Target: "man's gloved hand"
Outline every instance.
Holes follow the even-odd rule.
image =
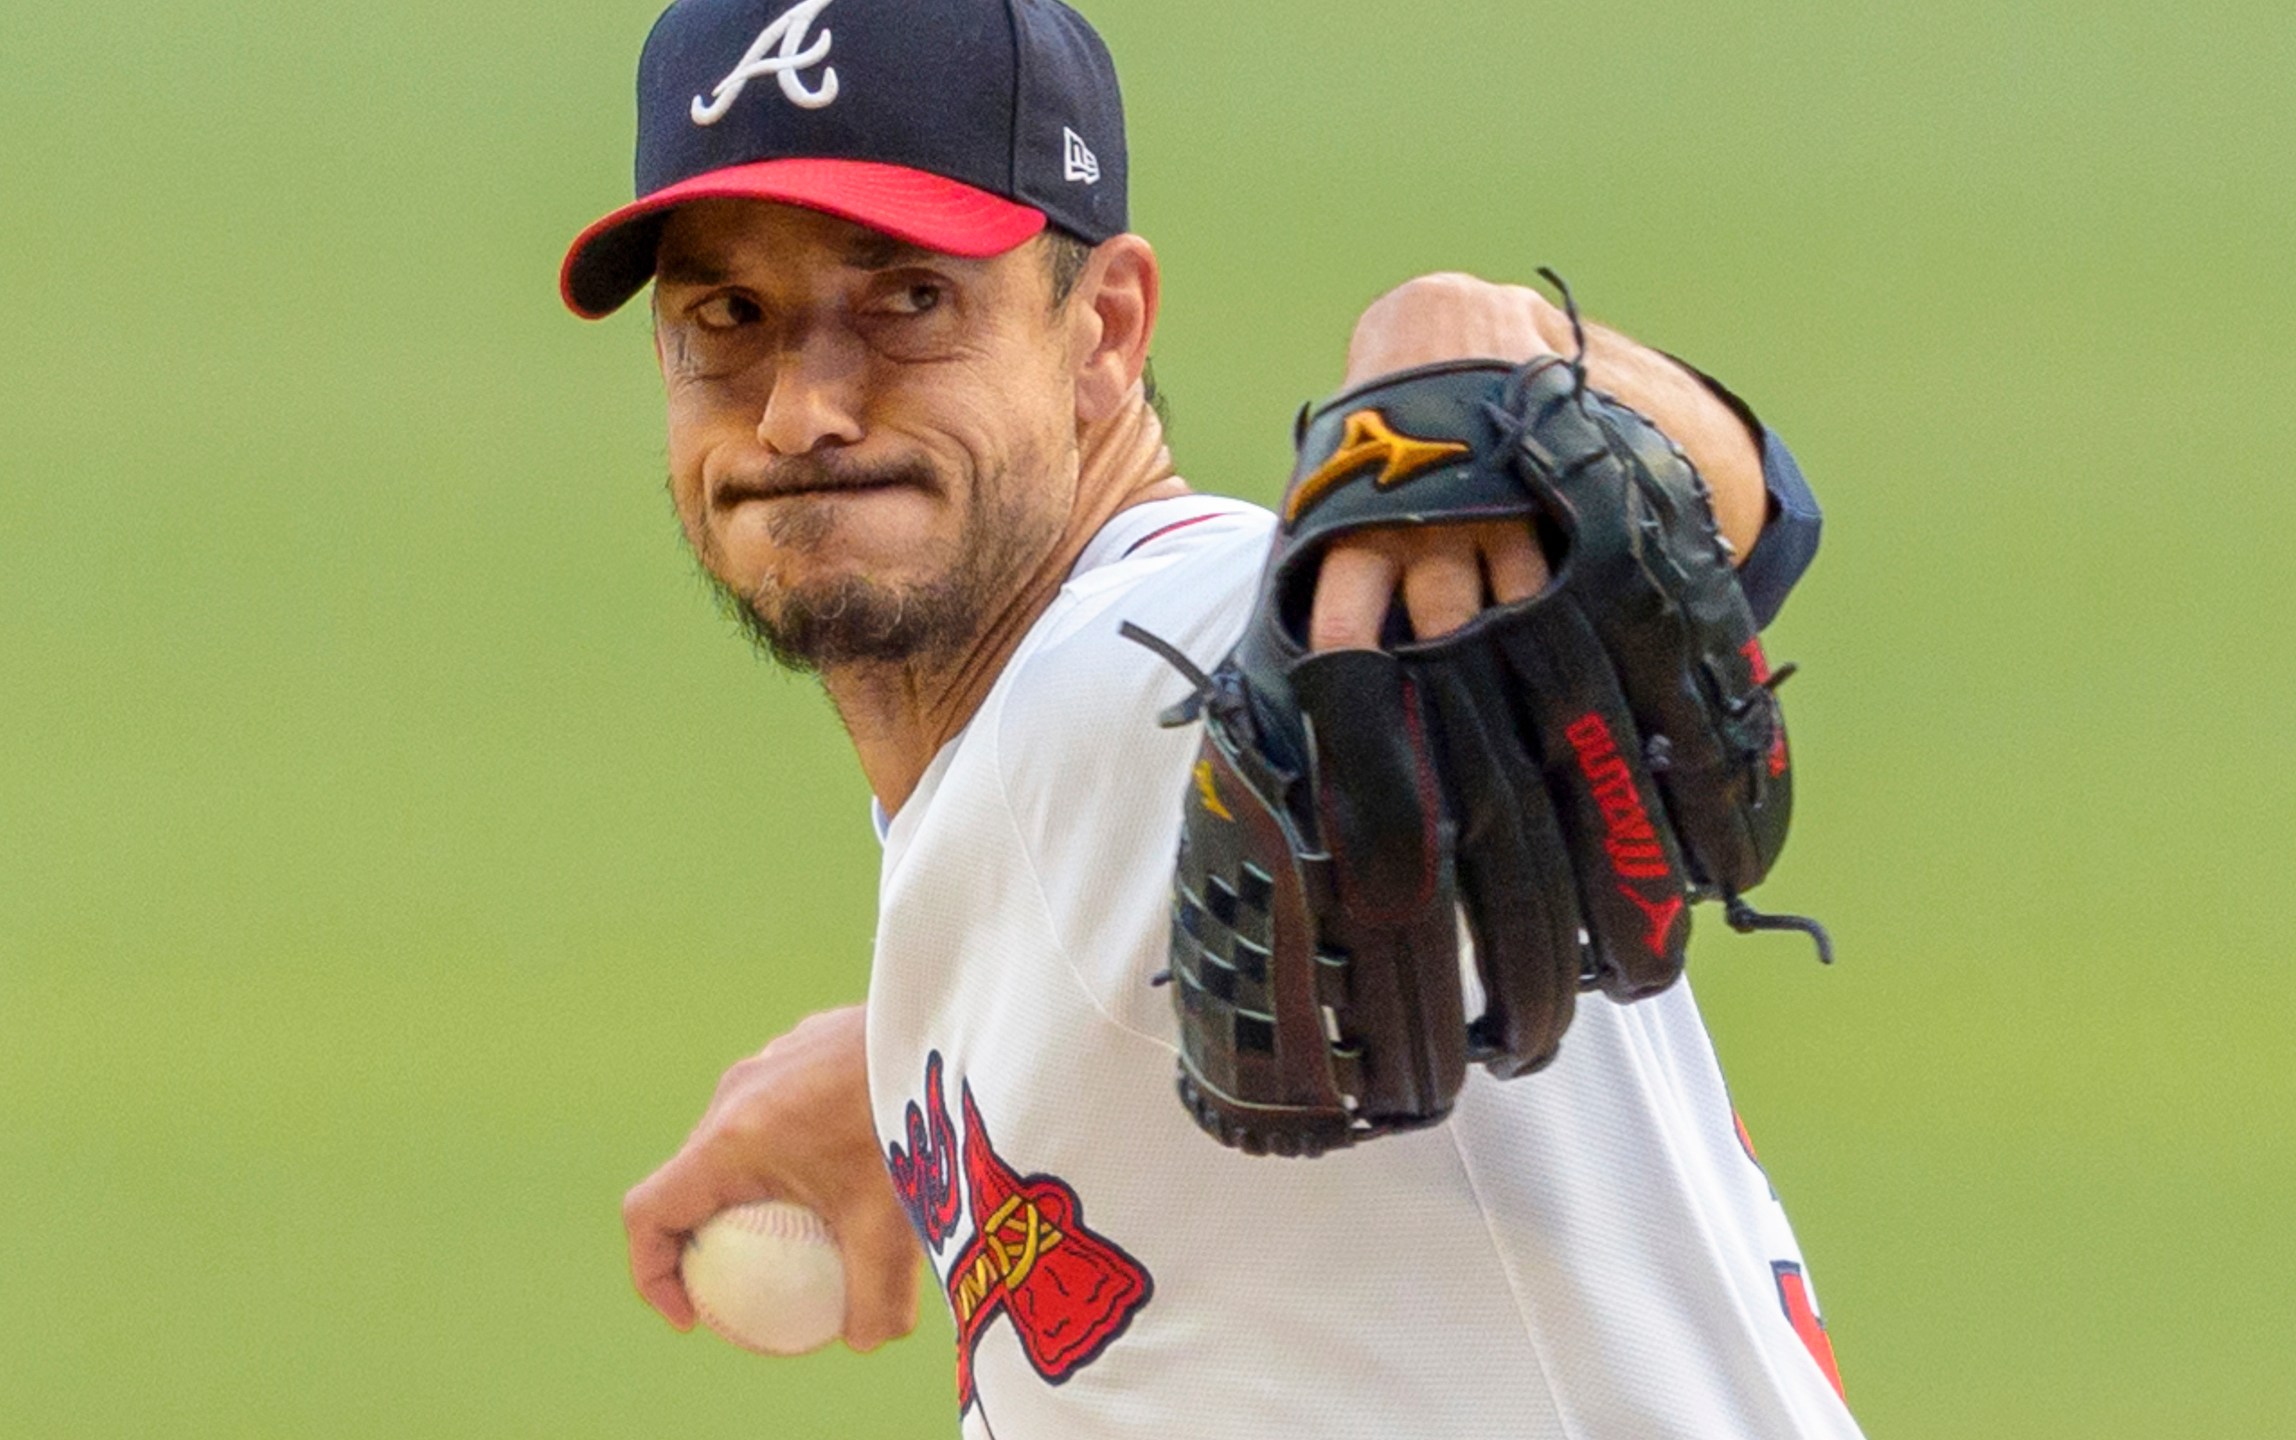
[[[1738,898],[1762,880],[1785,840],[1791,773],[1771,676],[1705,485],[1685,455],[1640,414],[1590,389],[1576,363],[1546,354],[1521,367],[1481,360],[1424,366],[1347,390],[1303,421],[1277,539],[1245,637],[1172,718],[1205,720],[1178,865],[1171,979],[1181,1024],[1181,1095],[1208,1132],[1245,1150],[1304,1155],[1443,1118],[1472,1058],[1504,1077],[1530,1073],[1553,1059],[1582,988],[1628,1002],[1667,988],[1682,971],[1690,901],[1723,898],[1740,929],[1770,923]],[[1308,634],[1320,563],[1336,539],[1458,525],[1521,527],[1553,576],[1531,599],[1487,605],[1465,624],[1423,641],[1399,607],[1379,648],[1312,651]],[[1460,915],[1472,932],[1485,1008],[1466,1015],[1458,951]]]

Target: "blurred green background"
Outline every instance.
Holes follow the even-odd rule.
[[[658,401],[642,312],[585,328],[554,299],[562,243],[626,192],[631,67],[657,0],[0,6],[0,1346],[0,1435],[922,1436],[953,1433],[946,1322],[880,1355],[766,1362],[659,1325],[626,1286],[616,1202],[682,1138],[723,1065],[865,983],[876,869],[863,788],[826,706],[749,656],[695,582],[661,496]],[[1806,668],[1791,694],[1804,792],[1799,838],[1763,898],[1831,921],[1844,961],[1822,973],[1797,941],[1704,934],[1694,973],[1742,1108],[1800,1228],[1858,1413],[1876,1437],[2295,1435],[2295,976],[2283,953],[2291,841],[2296,389],[2296,16],[2285,3],[1394,5],[1084,0],[1120,57],[1133,113],[1137,219],[1169,267],[1160,364],[1185,469],[1203,487],[1271,499],[1296,402],[1331,385],[1357,308],[1416,270],[1562,268],[1594,313],[1729,377],[1797,447],[1828,505],[1828,546],[1771,645]]]

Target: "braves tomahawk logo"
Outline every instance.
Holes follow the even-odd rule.
[[[691,105],[691,119],[696,126],[712,126],[728,112],[752,79],[774,75],[786,99],[804,109],[824,109],[836,100],[841,85],[835,67],[824,68],[818,86],[807,87],[802,73],[828,59],[834,34],[826,28],[808,43],[813,23],[833,0],[801,0],[763,29],[734,70],[716,84],[707,100],[697,95]]]
[[[1072,1186],[1049,1174],[1021,1174],[997,1153],[968,1082],[961,1086],[962,1125],[961,1162],[971,1239],[950,1265],[944,1285],[958,1335],[957,1377],[961,1412],[979,1402],[973,1375],[973,1356],[983,1336],[1000,1319],[1009,1320],[1031,1366],[1046,1383],[1059,1386],[1096,1360],[1127,1328],[1154,1293],[1151,1273],[1117,1244],[1085,1227],[1081,1202]],[[954,1191],[946,1182],[951,1127],[943,1093],[943,1060],[937,1051],[927,1057],[925,1105],[908,1107],[907,1143],[888,1146],[888,1161],[898,1191],[920,1233],[938,1254],[949,1236],[958,1211]]]

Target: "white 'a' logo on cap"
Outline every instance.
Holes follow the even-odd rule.
[[[695,125],[712,125],[725,115],[753,78],[775,75],[786,99],[804,109],[822,109],[836,101],[840,83],[834,66],[823,69],[818,87],[808,89],[801,74],[828,59],[834,34],[826,28],[808,45],[810,27],[833,0],[801,0],[763,29],[735,69],[714,87],[708,100],[696,95],[690,110]]]

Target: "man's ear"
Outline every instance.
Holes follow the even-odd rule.
[[[1160,305],[1160,269],[1152,246],[1140,236],[1125,233],[1096,247],[1069,303],[1078,420],[1090,426],[1116,414],[1137,391],[1144,371]]]

